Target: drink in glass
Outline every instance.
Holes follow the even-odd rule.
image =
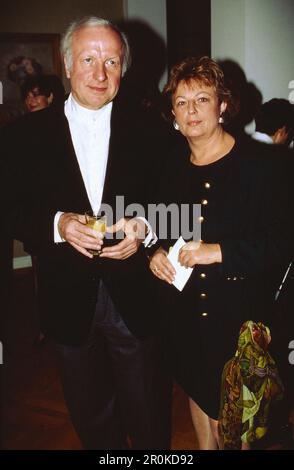
[[[85,212],[86,221],[86,225],[94,230],[98,231],[104,235],[106,231],[106,217],[104,216],[96,215],[92,213],[87,212],[86,214]],[[100,252],[98,250],[88,249],[89,252],[95,256],[99,256]]]

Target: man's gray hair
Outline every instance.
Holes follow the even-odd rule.
[[[72,40],[74,33],[81,29],[88,27],[97,27],[102,26],[110,28],[117,33],[120,38],[123,48],[123,53],[122,74],[123,76],[129,67],[131,62],[131,58],[130,49],[127,37],[118,27],[108,20],[98,17],[92,16],[88,16],[76,21],[72,22],[64,34],[61,41],[61,54],[65,57],[67,66],[69,70],[71,69],[73,60],[72,59]]]

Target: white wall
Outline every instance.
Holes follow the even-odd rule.
[[[0,7],[0,32],[7,32],[32,33],[63,33],[69,24],[71,22],[80,17],[90,15],[103,16],[114,21],[122,20],[123,14],[123,0],[51,0],[47,2],[38,0],[2,0]]]
[[[124,0],[124,13],[125,19],[139,19],[146,22],[156,31],[163,40],[166,45],[167,43],[166,11],[166,4],[165,0]],[[160,90],[164,86],[167,80],[167,71],[165,71],[160,81]]]
[[[211,0],[211,55],[213,58],[221,60],[229,58],[239,63],[239,64],[243,69],[245,66],[245,0]]]
[[[263,96],[263,102],[275,97],[290,99],[289,82],[294,79],[294,30],[293,26],[294,16],[294,0],[211,0],[212,42],[212,57],[219,59],[229,58],[236,61],[245,71],[248,81],[252,81],[261,92]]]
[[[294,78],[294,31],[293,23],[294,19],[294,0],[246,0],[246,23],[245,27],[246,47],[245,55],[246,71],[248,79],[256,81],[262,89],[264,100],[265,102],[274,97],[288,98],[289,92],[288,86],[290,81]]]

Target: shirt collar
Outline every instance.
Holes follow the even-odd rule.
[[[255,131],[252,136],[253,139],[258,141],[270,144],[273,144],[273,142],[272,138],[268,135],[264,133],[258,132],[260,131]]]
[[[82,106],[76,101],[71,92],[69,96],[65,103],[65,113],[67,117],[74,117],[78,120],[88,123],[104,120],[103,119],[107,120],[110,116],[112,108],[112,102],[108,103],[97,110],[93,110],[86,108]]]

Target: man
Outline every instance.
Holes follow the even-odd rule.
[[[256,140],[272,144],[284,145],[286,147],[293,145],[294,129],[294,107],[288,100],[274,98],[262,105],[255,119],[256,125],[256,130],[252,137]]]
[[[156,310],[153,300],[152,278],[147,268],[142,242],[145,237],[145,224],[139,219],[121,219],[111,230],[122,229],[127,236],[116,245],[103,247],[102,235],[86,226],[84,213],[90,210],[97,213],[102,202],[114,208],[117,194],[124,196],[125,206],[131,203],[147,204],[153,189],[147,176],[158,169],[160,135],[155,135],[147,119],[136,109],[131,109],[118,95],[122,73],[127,69],[129,52],[126,38],[118,29],[106,20],[93,17],[73,23],[64,36],[62,46],[67,76],[71,83],[71,93],[64,106],[64,113],[49,109],[27,115],[19,124],[6,129],[2,187],[7,211],[6,228],[15,237],[36,247],[39,262],[38,287],[42,331],[55,340],[59,357],[65,398],[76,430],[85,449],[125,449],[127,435],[133,448],[146,449],[168,446],[168,429],[163,430],[158,441],[155,428],[155,378],[153,342],[148,337]],[[102,250],[100,257],[93,257],[88,250]]]

